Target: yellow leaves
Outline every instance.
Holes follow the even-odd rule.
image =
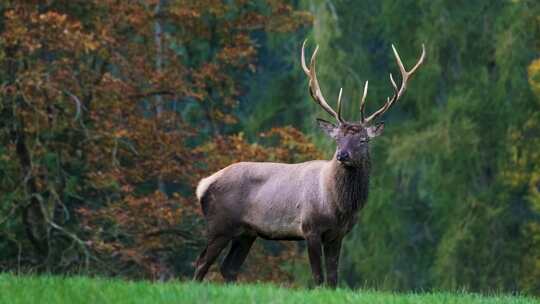
[[[199,10],[183,6],[179,7],[175,7],[171,10],[171,14],[172,14],[180,18],[198,18],[201,16],[201,12]]]
[[[233,115],[225,113],[224,112],[217,109],[214,109],[212,112],[212,116],[216,119],[220,121],[225,124],[233,124],[238,122],[237,118]]]
[[[0,161],[7,162],[5,163],[12,161],[12,156],[11,158],[10,154],[0,154]]]
[[[115,186],[116,184],[116,177],[114,176],[114,172],[109,172],[95,171],[97,172],[92,172],[88,174],[88,181],[92,186],[93,187],[97,189],[109,189]]]
[[[26,23],[23,19],[21,15],[21,11],[9,10],[4,13],[6,30],[3,32],[2,36],[7,46],[14,46],[20,44],[25,44],[29,48],[33,50],[37,49],[40,46],[38,42],[32,39],[28,39],[28,29]]]
[[[528,70],[528,80],[532,90],[537,97],[537,99],[540,103],[540,58],[535,60],[529,65]]]
[[[96,50],[101,45],[95,40],[91,39],[87,39],[87,40],[82,41],[83,46],[86,53]]]
[[[34,13],[30,16],[32,23],[40,24],[41,27],[47,24],[53,29],[58,28],[62,29],[64,28],[63,24],[65,24],[67,20],[67,16],[64,14],[60,14],[54,11],[50,11],[45,13],[37,15],[38,14]],[[80,28],[80,23],[75,21],[74,28]],[[69,30],[66,27],[64,30],[65,31]]]
[[[229,45],[225,45],[217,56],[217,58],[225,64],[237,66],[240,66],[248,63],[251,58],[256,55],[256,50],[253,43],[249,37],[249,36],[244,33],[235,36],[232,40]]]
[[[76,20],[72,20],[65,14],[61,14],[54,11],[49,11],[41,14],[37,12],[35,7],[29,6],[21,6],[14,10],[5,11],[6,25],[6,30],[2,35],[8,45],[17,46],[22,48],[22,55],[28,55],[33,54],[46,44],[48,52],[58,50],[79,53],[86,53],[97,49],[100,45],[93,35],[84,33],[81,23]]]
[[[114,132],[114,136],[117,138],[119,138],[127,136],[129,134],[128,131],[129,130],[123,129],[119,129]]]
[[[262,138],[267,137],[265,138],[277,137],[280,141],[274,149],[276,155],[281,155],[276,159],[283,161],[292,163],[316,159],[320,159],[322,156],[313,143],[300,131],[287,125],[286,127],[274,128],[267,132],[261,134]]]
[[[313,20],[311,13],[299,11],[298,12],[294,11],[290,5],[282,3],[279,0],[280,3],[274,5],[274,9],[273,13],[266,26],[266,30],[270,31],[281,32],[288,32],[296,30],[297,28],[301,26],[310,24]]]
[[[540,113],[534,113],[528,120],[524,122],[520,129],[513,128],[509,133],[508,152],[510,156],[505,166],[502,171],[502,178],[505,184],[517,191],[527,192],[526,196],[532,209],[540,213],[540,137],[537,135],[540,134]]]

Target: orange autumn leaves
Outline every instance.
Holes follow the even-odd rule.
[[[199,179],[226,165],[242,160],[296,162],[315,158],[319,153],[302,133],[290,127],[272,129],[250,142],[241,134],[229,134],[227,126],[239,123],[235,111],[243,90],[245,75],[257,72],[258,44],[250,33],[257,31],[290,32],[311,21],[308,14],[296,11],[284,1],[268,0],[255,5],[249,1],[143,1],[131,3],[123,1],[95,0],[82,3],[67,1],[10,1],[3,11],[4,23],[0,36],[1,98],[0,115],[4,129],[0,135],[4,149],[0,151],[0,161],[7,163],[0,190],[13,198],[5,203],[7,211],[32,208],[32,217],[13,218],[13,224],[20,232],[15,239],[36,262],[28,267],[60,272],[82,270],[85,250],[91,253],[92,272],[136,278],[158,278],[189,275],[191,264],[203,243],[204,225],[192,191]],[[293,245],[284,245],[279,252],[269,256],[261,246],[252,255],[268,268],[266,279],[271,280],[287,275],[285,271],[273,272],[283,262],[300,256]],[[27,241],[39,237],[49,247],[47,255]],[[11,186],[11,181],[23,181],[20,187]],[[29,205],[33,197],[44,198]]]

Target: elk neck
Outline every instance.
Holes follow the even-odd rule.
[[[360,163],[355,166],[346,166],[337,160],[335,155],[329,163],[330,168],[329,181],[329,185],[331,185],[332,191],[331,191],[334,197],[333,201],[337,204],[337,210],[344,215],[353,214],[357,211],[363,208],[368,196],[369,177],[370,169],[370,159],[368,154]]]

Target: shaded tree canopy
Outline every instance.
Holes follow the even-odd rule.
[[[538,116],[537,68],[540,6],[535,1],[501,1],[479,2],[453,1],[370,1],[354,4],[349,1],[315,1],[310,4],[316,20],[314,34],[321,46],[320,71],[328,92],[336,92],[344,86],[344,101],[350,117],[358,117],[357,103],[360,98],[363,80],[371,80],[367,108],[375,109],[391,91],[388,73],[397,71],[390,46],[395,43],[405,64],[411,66],[424,42],[428,51],[426,63],[411,82],[405,97],[387,113],[385,134],[373,147],[374,169],[370,200],[362,215],[362,221],[345,244],[343,269],[350,284],[405,290],[440,289],[503,290],[539,292],[538,199]]]

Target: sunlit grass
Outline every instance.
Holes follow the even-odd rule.
[[[311,290],[305,289],[289,289],[267,284],[256,284],[222,285],[205,283],[181,282],[154,283],[148,282],[131,282],[119,280],[78,277],[67,278],[46,276],[18,276],[3,274],[0,278],[0,303],[177,303],[181,304],[192,303],[366,303],[390,303],[394,304],[409,303],[429,304],[448,303],[540,303],[537,299],[528,297],[500,295],[496,296],[482,296],[474,294],[458,293],[441,293],[403,294],[356,290],[329,290],[324,288]]]

